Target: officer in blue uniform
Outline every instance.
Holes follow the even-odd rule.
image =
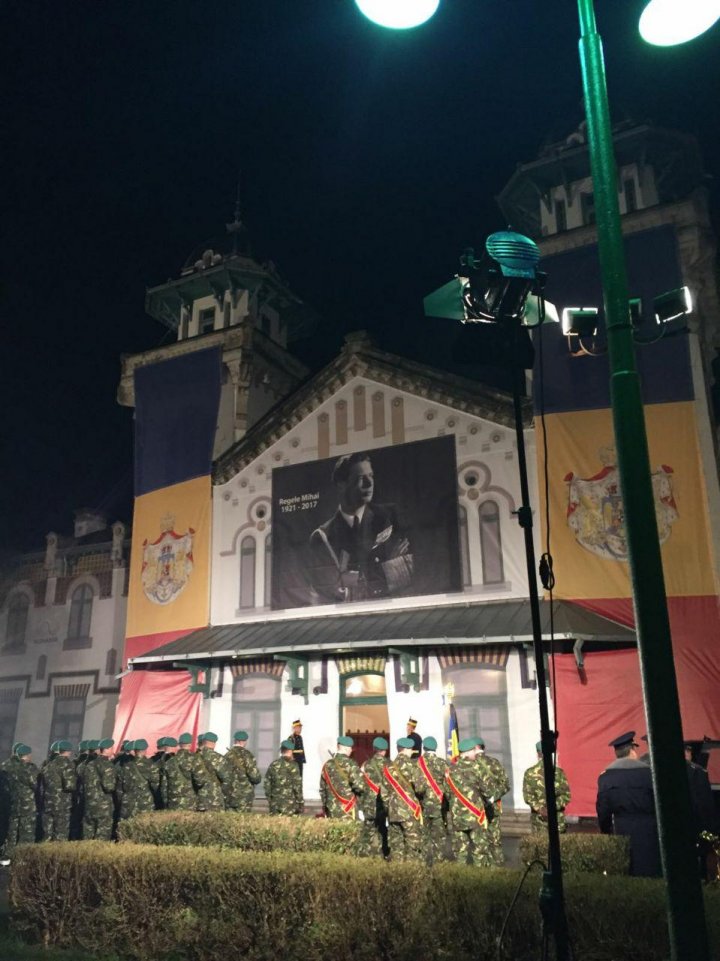
[[[661,875],[661,867],[651,768],[639,759],[635,731],[629,731],[612,740],[609,744],[615,751],[616,758],[601,774],[598,780],[598,790],[596,806],[601,833],[628,836],[630,844],[630,874],[636,876],[656,877]]]

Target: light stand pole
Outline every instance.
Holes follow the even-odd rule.
[[[580,55],[595,206],[611,380],[611,396],[618,469],[622,493],[639,654],[647,719],[662,861],[667,886],[671,956],[674,961],[708,961],[710,956],[704,914],[702,888],[695,859],[688,777],[684,757],[681,719],[651,475],[640,382],[635,359],[617,189],[617,178],[601,42],[597,33],[593,0],[578,0],[580,27]]]

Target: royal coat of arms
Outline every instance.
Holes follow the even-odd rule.
[[[191,527],[184,535],[174,530],[175,518],[167,514],[161,521],[161,536],[153,542],[143,541],[143,558],[141,576],[145,596],[153,603],[160,605],[169,604],[181,594],[188,582],[193,569],[193,543],[194,531]]]
[[[599,457],[603,467],[597,474],[589,478],[579,478],[571,472],[564,479],[568,486],[567,522],[580,546],[605,559],[624,561],[628,559],[628,550],[623,507],[614,446],[599,450]],[[672,526],[679,516],[674,498],[672,483],[673,468],[663,465],[652,471],[652,482],[659,538],[661,545],[670,535]]]

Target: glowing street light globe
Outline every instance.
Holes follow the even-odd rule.
[[[720,17],[720,0],[652,0],[643,12],[639,22],[639,30],[642,37],[648,43],[659,46],[670,46],[684,43],[700,35],[710,28]]]
[[[437,10],[440,0],[355,0],[356,4],[360,10],[368,19],[381,26],[393,29],[406,29],[418,26],[430,19]]]

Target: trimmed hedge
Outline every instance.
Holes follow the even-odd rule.
[[[519,871],[475,869],[450,863],[418,872],[418,866],[331,855],[247,852],[207,848],[162,847],[89,841],[70,844],[51,843],[18,848],[11,875],[10,896],[12,931],[27,941],[87,950],[100,957],[116,954],[131,961],[216,961],[236,956],[248,961],[323,961],[333,957],[356,961],[490,961],[500,958],[527,961],[539,957],[540,919],[538,908],[539,871],[530,873],[511,917],[500,956],[495,943],[519,880]],[[576,961],[658,961],[668,955],[664,885],[659,881],[574,875],[567,879],[568,918]],[[720,890],[706,891],[712,941],[720,944]]]
[[[568,833],[560,835],[561,859],[564,871],[569,873],[584,872],[612,875],[629,874],[630,860],[629,840],[625,837],[599,834]],[[546,835],[532,834],[524,836],[520,839],[520,858],[526,865],[537,859],[547,863],[548,859],[548,841]]]
[[[250,851],[327,852],[338,854],[354,854],[357,848],[359,822],[349,820],[265,815],[261,814],[228,812],[169,812],[165,811],[142,814],[118,824],[118,840],[143,844],[185,846],[216,846]]]

